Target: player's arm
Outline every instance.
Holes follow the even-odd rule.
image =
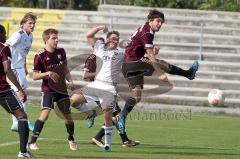
[[[147,56],[151,61],[154,68],[158,73],[160,75],[160,79],[166,81],[168,81],[168,79],[166,75],[164,70],[162,69],[158,63],[158,62],[155,56],[154,49],[152,48],[147,48],[146,50],[146,54]]]
[[[104,33],[106,33],[108,30],[107,26],[103,25],[102,25],[95,27],[91,29],[86,33],[86,37],[89,43],[93,46],[94,45],[96,41],[95,34],[101,31]]]
[[[34,58],[33,72],[32,76],[33,80],[37,80],[50,78],[55,82],[57,82],[59,78],[59,75],[56,73],[52,71],[40,71],[45,69],[43,69],[44,64],[43,63],[40,56],[37,53]]]
[[[90,79],[95,77],[96,76],[96,72],[90,72],[86,70],[80,72],[80,77],[81,75],[83,79]]]
[[[73,81],[69,70],[66,63],[65,65],[64,63],[64,69],[66,73],[66,77],[65,77],[68,82],[68,88],[72,90],[74,90],[75,89]]]
[[[25,93],[19,83],[15,75],[11,69],[10,62],[11,61],[7,60],[3,62],[4,71],[10,81],[15,85],[18,90],[18,95],[21,101],[25,102],[27,99],[27,97]]]
[[[21,37],[21,33],[23,32],[19,33],[21,32],[16,32],[8,39],[7,40],[4,44],[6,46],[13,46],[20,41]]]
[[[32,76],[33,80],[37,80],[44,79],[48,78],[48,77],[51,73],[51,71],[40,73],[42,72],[34,70]]]

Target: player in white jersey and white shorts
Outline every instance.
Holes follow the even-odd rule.
[[[20,25],[21,29],[13,34],[5,43],[5,45],[10,47],[11,51],[11,68],[15,74],[21,86],[24,90],[25,92],[28,87],[28,82],[26,78],[26,76],[28,73],[26,66],[26,57],[30,49],[32,44],[33,38],[32,32],[34,31],[35,23],[37,19],[37,18],[34,14],[30,12],[31,13],[26,13],[20,22]],[[13,124],[12,122],[11,130],[13,131],[17,131],[18,123],[17,119],[13,116],[12,115]],[[34,125],[29,122],[29,128],[32,132]],[[18,93],[18,89],[13,85],[12,84],[12,89]],[[24,108],[24,111],[27,112],[26,105],[26,103],[22,103]]]
[[[99,100],[103,111],[104,116],[105,130],[105,140],[104,151],[107,152],[111,151],[110,145],[112,141],[112,136],[114,128],[112,118],[113,109],[116,105],[117,101],[116,96],[117,98],[117,93],[116,86],[119,81],[121,72],[121,63],[122,65],[124,55],[123,52],[118,49],[117,48],[119,40],[119,32],[115,31],[108,32],[106,39],[106,44],[101,41],[96,40],[95,35],[96,33],[101,32],[105,33],[109,30],[106,26],[102,25],[103,26],[98,26],[91,29],[86,34],[88,42],[94,47],[95,53],[97,57],[97,74],[95,78],[95,81],[89,84],[85,87],[81,89],[84,97],[83,101],[87,101],[90,96]],[[78,96],[79,94],[72,95]]]

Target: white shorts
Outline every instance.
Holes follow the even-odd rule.
[[[97,81],[94,81],[89,84],[81,89],[88,103],[91,101],[100,101],[101,106],[103,110],[108,108],[112,109],[116,106],[117,100],[117,92],[115,86],[111,85],[101,82]]]
[[[28,82],[26,78],[26,75],[25,68],[18,68],[16,69],[12,69],[12,70],[21,86],[23,90],[27,89],[29,86]],[[15,86],[16,85],[11,84],[11,88],[15,91],[19,91],[18,90]]]

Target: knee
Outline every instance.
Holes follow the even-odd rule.
[[[21,121],[26,120],[27,122],[28,119],[27,114],[23,112],[23,113],[18,115],[17,118],[20,122],[21,119]]]
[[[49,113],[46,111],[42,111],[40,115],[39,120],[43,121],[44,123],[49,117]]]
[[[18,109],[18,110],[13,113],[13,114],[18,120],[23,119],[21,120],[26,119],[27,119],[27,114],[22,110],[24,109]]]

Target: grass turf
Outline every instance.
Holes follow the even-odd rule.
[[[44,126],[42,133],[40,136],[41,140],[38,141],[39,151],[32,151],[35,157],[41,159],[62,159],[66,158],[75,159],[79,158],[83,159],[95,159],[99,158],[110,159],[157,159],[161,158],[168,159],[236,159],[240,159],[240,118],[220,115],[199,115],[201,116],[192,115],[192,117],[178,120],[174,118],[168,118],[153,120],[146,119],[132,120],[127,120],[127,131],[130,138],[142,141],[141,145],[131,148],[122,148],[120,138],[115,129],[112,148],[113,152],[107,153],[102,151],[102,149],[88,143],[102,125],[102,116],[97,117],[94,127],[90,129],[86,127],[86,121],[75,121],[75,137],[79,146],[79,150],[74,152],[69,150],[68,145],[66,140],[67,136],[63,120],[57,117],[53,110],[49,119]],[[17,158],[18,148],[18,134],[10,131],[11,121],[11,116],[2,109],[0,109],[0,159],[10,159]],[[36,120],[40,111],[39,107],[30,106],[29,111],[31,122]]]

